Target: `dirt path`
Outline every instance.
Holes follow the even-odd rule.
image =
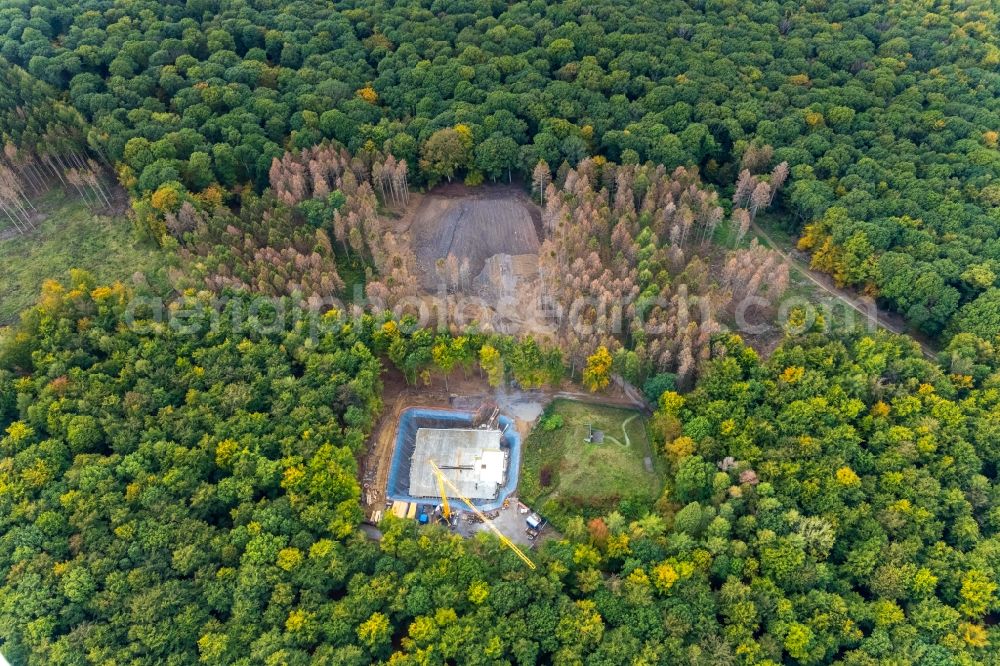
[[[620,393],[616,394],[611,393],[595,394],[583,392],[571,391],[543,391],[551,399],[561,398],[586,403],[622,407],[644,411],[646,407],[645,405],[632,399],[628,396]]]
[[[387,400],[381,417],[372,435],[370,448],[362,463],[362,505],[368,507],[379,508],[385,503],[385,494],[390,466],[389,462],[392,454],[396,424],[403,407],[402,396],[397,396],[391,402]]]
[[[630,438],[627,432],[627,425],[632,421],[640,415],[638,413],[629,417],[622,422],[621,426],[623,433],[625,441],[626,446],[630,447],[631,443]]]
[[[654,471],[652,459],[652,451],[650,445],[648,434],[645,440],[645,453],[643,462],[647,473],[653,473]],[[621,426],[625,438],[626,446],[631,446],[630,438],[627,432],[627,425],[641,414],[636,413],[623,421]]]
[[[839,300],[867,319],[871,318],[873,307],[875,312],[874,323],[885,330],[910,337],[919,345],[925,357],[933,361],[938,353],[929,343],[913,335],[907,328],[902,318],[895,314],[881,309],[872,301],[859,297],[852,291],[832,285],[830,277],[810,269],[806,264],[783,249],[770,235],[755,222],[752,225],[753,231],[772,249],[782,256],[787,263],[797,272],[829,295]]]

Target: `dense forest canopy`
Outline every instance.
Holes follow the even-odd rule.
[[[998,349],[961,335],[952,346],[962,372],[946,375],[904,339],[884,334],[832,341],[816,332],[786,341],[766,363],[734,336],[723,336],[698,388],[686,396],[664,392],[653,431],[672,470],[667,490],[653,512],[570,520],[564,537],[535,555],[539,568],[531,572],[495,540],[469,540],[392,518],[379,545],[361,536],[354,458],[380,406],[379,351],[400,333],[368,316],[348,327],[329,319],[313,343],[299,323],[266,333],[228,323],[212,330],[208,299],[191,297],[187,305],[207,323],[191,333],[141,320],[126,324],[129,294],[121,286],[103,287],[78,272],[67,287],[51,284],[0,353],[7,368],[17,355],[30,354],[35,372],[21,377],[0,369],[0,625],[0,645],[14,664],[132,663],[297,664],[537,663],[642,664],[987,663],[996,656],[1000,555],[997,471],[1000,461]],[[422,332],[392,345],[421,347]]]
[[[117,222],[128,207],[137,241],[166,260],[124,284],[101,284],[84,270],[45,284],[37,304],[0,333],[0,650],[14,664],[620,664],[963,664],[1000,664],[1000,50],[995,3],[654,1],[470,1],[328,2],[261,0],[9,0],[0,9],[0,207],[5,233],[33,239],[47,190],[57,186]],[[358,464],[380,415],[387,372],[407,391],[478,370],[482,391],[501,388],[604,391],[619,376],[642,387],[652,404],[648,435],[665,479],[662,495],[557,517],[559,533],[532,553],[532,571],[491,536],[463,539],[443,528],[386,517],[377,541],[363,533]],[[406,217],[414,191],[460,181],[472,185],[519,180],[538,219],[537,281],[517,290],[578,314],[585,332],[561,320],[544,334],[508,336],[481,322],[424,329],[396,305],[426,296]],[[895,309],[943,346],[937,359],[926,359],[914,340],[873,330],[831,331],[791,310],[785,339],[762,355],[728,329],[738,302],[753,300],[770,316],[793,283],[786,255],[746,239],[756,224],[793,234],[816,268]],[[454,304],[471,281],[468,259],[448,254],[436,263],[444,305]]]
[[[841,281],[875,293],[928,333],[956,332],[960,320],[996,321],[996,281],[1000,271],[1000,171],[996,11],[988,0],[954,6],[842,1],[827,3],[771,2],[449,2],[353,3],[41,1],[21,0],[0,9],[0,72],[6,84],[0,96],[6,134],[26,150],[57,151],[76,141],[121,168],[120,180],[139,193],[178,181],[194,192],[213,184],[267,186],[270,162],[288,149],[309,148],[324,138],[336,139],[353,152],[378,149],[409,163],[419,184],[462,173],[499,178],[517,169],[526,175],[540,158],[554,167],[595,153],[623,162],[651,160],[669,167],[698,166],[709,183],[731,185],[748,154],[770,145],[774,161],[791,165],[791,185],[782,200],[790,228],[804,232],[803,247],[814,252],[815,264]]]

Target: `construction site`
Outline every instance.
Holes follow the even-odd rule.
[[[426,524],[446,524],[454,532],[467,538],[486,530],[512,546],[529,549],[559,534],[546,522],[541,503],[526,500],[524,494],[537,487],[536,471],[525,445],[548,404],[561,399],[580,404],[582,417],[590,403],[633,409],[644,409],[641,398],[613,388],[598,397],[569,386],[559,389],[522,390],[512,387],[491,388],[478,373],[452,372],[446,381],[410,386],[398,370],[389,365],[383,375],[385,409],[372,434],[366,454],[360,462],[362,501],[370,535],[378,539],[377,524],[388,514]]]
[[[383,375],[385,409],[374,430],[360,466],[362,501],[371,533],[387,513],[425,523],[445,524],[464,537],[488,529],[509,545],[533,546],[555,534],[542,517],[518,498],[523,460],[523,444],[548,404],[556,398],[618,404],[631,408],[644,406],[642,398],[610,391],[597,398],[572,389],[521,390],[515,387],[491,388],[481,374],[454,371],[440,381],[410,385],[396,368],[388,366]],[[478,324],[484,332],[552,334],[552,324],[534,307],[541,302],[538,254],[542,233],[540,208],[518,187],[469,188],[453,183],[423,195],[415,194],[407,207],[393,222],[395,231],[410,237],[425,297],[467,295],[481,310],[465,318]]]
[[[516,488],[520,459],[520,436],[510,418],[500,415],[497,406],[485,405],[475,412],[452,410],[408,408],[400,415],[386,492],[388,500],[412,502],[442,502],[438,470],[455,490],[447,493],[446,497],[459,507],[471,510],[470,503],[482,510],[494,510]]]
[[[384,507],[370,507],[369,521],[377,524],[388,510],[398,517],[416,520],[422,524],[443,524],[466,537],[482,529],[489,529],[515,552],[529,567],[534,565],[515,544],[532,545],[542,530],[543,520],[512,497],[518,483],[521,455],[521,435],[513,419],[503,415],[494,403],[485,401],[475,410],[410,407],[401,411],[396,421],[394,444],[385,486]],[[505,526],[502,530],[493,523],[497,520]]]

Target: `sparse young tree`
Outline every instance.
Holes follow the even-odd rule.
[[[772,203],[775,196],[787,180],[789,173],[789,166],[787,161],[783,161],[775,167],[771,174],[770,183],[770,196],[768,202],[768,206]]]
[[[750,144],[745,151],[741,159],[741,169],[745,169],[751,173],[757,173],[767,168],[773,157],[774,151],[772,146],[768,145],[758,146]]]
[[[745,207],[749,202],[751,196],[757,184],[755,179],[747,168],[740,172],[735,188],[733,199],[733,205],[737,207]]]
[[[765,208],[771,200],[771,193],[769,185],[762,181],[757,183],[750,198],[750,207],[749,209],[751,221],[755,218],[757,213],[761,208]]]
[[[546,193],[548,185],[551,181],[551,171],[548,164],[544,160],[540,160],[533,169],[532,174],[532,180],[533,190],[538,193],[541,206],[545,207]]]
[[[734,208],[731,217],[731,234],[734,239],[733,244],[734,247],[738,246],[742,241],[749,229],[751,224],[750,212],[744,208]]]

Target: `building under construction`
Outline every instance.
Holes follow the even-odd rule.
[[[438,504],[441,500],[441,485],[434,469],[435,464],[450,483],[446,495],[462,509],[461,496],[471,500],[481,510],[495,509],[515,489],[520,461],[520,440],[512,421],[493,408],[476,413],[414,408],[405,411],[401,416],[397,431],[396,443],[387,489],[387,497],[392,500]]]
[[[431,462],[435,463],[441,471],[457,488],[462,495],[474,500],[484,499],[489,500],[495,499],[506,482],[508,452],[502,448],[502,432],[496,429],[447,429],[421,428],[417,430],[414,452],[411,459],[409,494],[416,497],[434,497],[439,491],[436,477],[431,472]]]

